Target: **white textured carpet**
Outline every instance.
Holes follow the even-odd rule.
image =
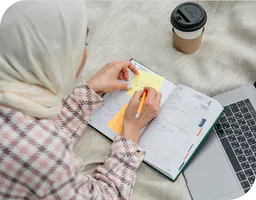
[[[85,71],[85,75],[87,78],[91,76],[105,64],[111,61],[134,58],[173,82],[177,84],[181,83],[196,89],[211,96],[224,92],[249,83],[253,83],[256,79],[256,2],[198,2],[206,9],[208,16],[208,20],[203,42],[201,47],[194,55],[185,55],[176,51],[172,46],[171,27],[169,20],[171,12],[179,2],[162,0],[160,1],[89,1],[88,5],[90,21],[89,25],[90,29],[89,56]],[[182,176],[174,183],[173,183],[143,163],[138,172],[136,184],[133,199],[145,199],[149,200],[154,199],[163,200],[167,199],[186,200],[190,199],[184,180]],[[76,147],[77,154],[82,157],[87,165],[87,169],[90,173],[99,163],[100,165],[109,152],[111,142],[95,131],[90,128],[88,128]]]

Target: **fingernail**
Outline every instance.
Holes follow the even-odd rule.
[[[128,90],[132,89],[132,85],[130,84],[128,84],[127,87]]]

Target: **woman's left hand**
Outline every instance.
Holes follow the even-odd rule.
[[[131,85],[127,83],[119,81],[122,80],[129,81],[129,76],[128,69],[129,69],[135,74],[139,74],[139,73],[135,66],[129,61],[122,61],[120,62],[112,62],[106,65],[95,75],[87,82],[88,86],[92,89],[97,93],[109,93],[113,92],[117,90],[126,90],[131,89]]]

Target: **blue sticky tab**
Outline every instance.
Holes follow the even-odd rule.
[[[203,127],[205,123],[207,120],[203,118],[200,123],[199,126],[199,127]]]

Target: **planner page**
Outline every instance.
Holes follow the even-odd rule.
[[[153,72],[134,60],[131,61],[140,72],[139,76],[135,76],[132,72],[129,72],[130,81],[133,88],[128,91],[119,91],[109,94],[104,95],[104,99],[105,101],[101,107],[95,111],[91,118],[89,122],[90,125],[109,138],[112,139],[117,135],[120,135],[122,132],[123,123],[125,111],[135,91],[144,89],[144,87],[152,87],[162,93],[161,107],[165,103],[176,86],[172,83],[164,78],[165,77],[160,76]]]
[[[185,86],[178,85],[163,106],[159,115],[156,119],[151,122],[144,132],[140,140],[139,144],[146,152],[145,161],[159,169],[169,176],[174,178],[178,175],[203,139],[211,128],[223,110],[223,107],[215,100]]]

